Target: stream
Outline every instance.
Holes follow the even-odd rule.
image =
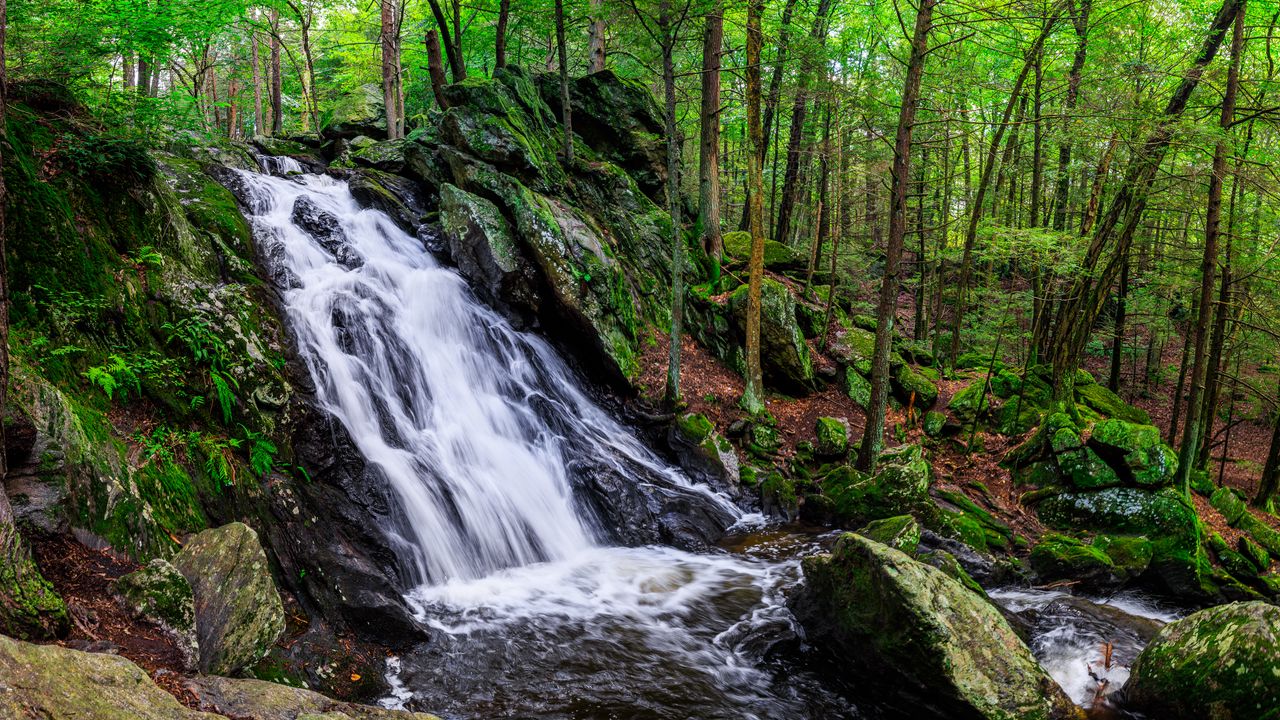
[[[422,709],[452,720],[505,717],[570,718],[882,718],[878,707],[822,673],[830,666],[809,650],[785,600],[801,579],[800,559],[828,545],[834,534],[772,527],[664,462],[592,400],[558,352],[535,334],[518,331],[472,295],[465,281],[379,211],[360,208],[342,179],[302,173],[290,159],[264,159],[269,174],[243,173],[252,224],[316,387],[317,401],[343,424],[370,465],[378,469],[397,499],[396,520],[383,528],[397,552],[418,619],[430,632],[429,642],[388,662],[389,706]],[[1161,621],[1172,618],[1135,598],[1088,601],[1055,591],[995,590],[991,596],[1025,627],[1038,658],[1079,704],[1092,704],[1103,642],[1113,643],[1113,668],[1100,671],[1114,689],[1128,676],[1125,668]],[[584,496],[619,483],[639,486],[660,527],[638,526],[653,535],[687,530],[668,508],[693,508],[704,522],[734,529],[721,547],[692,552],[654,543],[619,542],[617,522]]]

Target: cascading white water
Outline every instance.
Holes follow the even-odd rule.
[[[578,508],[565,469],[567,436],[622,472],[639,465],[687,486],[690,482],[664,465],[578,389],[578,382],[553,349],[536,337],[513,330],[501,317],[474,300],[457,273],[438,264],[418,240],[401,231],[383,212],[361,209],[343,181],[320,175],[269,176],[247,173],[257,233],[292,279],[283,301],[301,353],[316,382],[319,402],[342,422],[365,457],[380,469],[400,499],[410,537],[399,538],[420,583],[479,578],[499,569],[564,558],[598,541],[601,532]],[[294,221],[300,203],[335,238],[324,243]],[[269,170],[294,170],[274,159]]]
[[[301,173],[295,162],[271,158],[263,169],[287,176],[241,174],[256,235],[277,279],[300,354],[310,369],[321,405],[341,421],[366,459],[385,476],[405,515],[398,542],[420,584],[408,597],[435,636],[414,655],[391,662],[393,703],[409,700],[462,717],[512,716],[579,717],[586,706],[594,713],[679,717],[855,717],[853,708],[800,670],[789,672],[781,692],[761,663],[772,644],[795,640],[795,621],[785,607],[784,590],[799,580],[798,561],[720,554],[699,555],[663,547],[615,548],[603,543],[606,533],[577,499],[567,466],[582,457],[638,484],[662,479],[671,488],[697,495],[726,517],[743,516],[732,504],[663,463],[580,390],[578,380],[547,342],[515,329],[472,297],[460,275],[438,264],[419,241],[400,230],[383,212],[360,208],[343,180]],[[495,700],[494,685],[509,693]]]

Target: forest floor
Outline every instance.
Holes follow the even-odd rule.
[[[970,447],[968,435],[932,443],[936,485],[940,489],[961,491],[1033,542],[1046,531],[1034,513],[1018,501],[1024,490],[1016,486],[1009,470],[1000,464],[1006,454],[1026,439],[978,431]],[[747,416],[737,405],[743,390],[743,378],[687,335],[682,342],[682,393],[690,411],[706,415],[722,434],[734,421]],[[792,457],[797,442],[814,439],[816,419],[825,416],[846,421],[851,443],[859,439],[865,426],[865,413],[836,382],[829,382],[805,397],[789,397],[772,393],[765,399],[769,413],[776,419],[783,442],[780,457]],[[1217,417],[1215,429],[1214,481],[1243,491],[1251,497],[1255,493],[1270,441],[1271,429],[1261,422],[1237,419],[1232,427],[1227,459],[1221,459],[1226,422]],[[1174,379],[1145,386],[1121,384],[1120,395],[1131,404],[1146,411],[1165,437],[1169,437]],[[670,337],[659,332],[645,347],[640,360],[642,397],[656,403],[663,395]],[[892,436],[901,425],[900,442],[921,442],[925,439],[919,423],[906,423],[906,410],[891,403],[885,423]],[[1206,523],[1234,545],[1242,532],[1227,525],[1224,518],[1203,497],[1195,496],[1197,510]],[[953,378],[944,379],[938,384],[940,393],[935,409],[945,409],[952,396],[982,375],[976,371],[961,371]],[[835,361],[810,340],[809,345],[817,375],[834,370]],[[1109,357],[1088,357],[1084,367],[1105,383],[1109,369]],[[909,333],[913,298],[905,292],[900,299],[900,328]],[[1163,366],[1176,368],[1182,351],[1180,344],[1164,347]],[[1259,512],[1264,521],[1280,530],[1280,517]],[[1126,364],[1122,378],[1137,372]]]

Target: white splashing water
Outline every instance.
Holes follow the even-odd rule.
[[[1011,612],[1032,619],[1032,650],[1043,667],[1076,704],[1089,708],[1119,690],[1129,680],[1131,664],[1159,627],[1176,619],[1178,615],[1137,594],[1121,594],[1100,598],[1086,598],[1059,591],[1016,588],[1000,588],[989,591],[990,598]]]
[[[706,496],[742,528],[760,524],[760,516],[744,515],[727,500],[669,468],[582,392],[573,373],[544,340],[513,330],[504,319],[473,299],[460,275],[439,265],[421,244],[379,211],[359,208],[345,181],[300,173],[297,165],[274,160],[263,168],[289,177],[243,173],[257,239],[292,288],[283,292],[285,310],[322,405],[343,424],[366,459],[384,474],[406,517],[397,540],[419,586],[408,595],[421,620],[438,633],[420,658],[398,658],[391,666],[392,706],[416,695],[425,706],[466,716],[525,712],[531,703],[556,705],[580,682],[582,694],[601,693],[601,675],[626,670],[623,698],[601,698],[599,707],[630,707],[651,683],[654,707],[698,708],[707,717],[794,716],[804,701],[773,696],[767,671],[757,668],[772,638],[794,637],[794,620],[784,605],[783,590],[798,581],[798,562],[778,563],[723,554],[697,555],[665,547],[611,548],[601,543],[605,533],[578,504],[566,468],[571,448],[631,478],[638,468]],[[292,218],[299,199],[336,219],[347,242],[340,253],[304,230]],[[494,686],[523,688],[512,705],[475,705]],[[566,674],[561,668],[585,661],[586,652],[560,659],[556,654],[578,642],[592,645],[592,665]],[[670,688],[683,683],[690,695],[682,699]],[[428,667],[405,683],[399,676]]]

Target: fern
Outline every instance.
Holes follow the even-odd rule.
[[[109,362],[105,365],[89,367],[83,374],[91,384],[98,387],[107,395],[108,399],[115,399],[116,390],[121,390],[121,398],[126,397],[131,387],[139,397],[142,393],[140,380],[132,365],[120,356],[114,354],[108,357]]]
[[[244,442],[248,443],[250,466],[259,477],[264,477],[271,473],[275,462],[275,456],[278,451],[277,446],[263,434],[250,430],[246,426],[240,425],[244,435]]]
[[[224,423],[230,423],[232,414],[231,410],[235,397],[234,390],[238,390],[238,382],[231,376],[211,368],[209,375],[214,389],[214,394],[221,411]]]

